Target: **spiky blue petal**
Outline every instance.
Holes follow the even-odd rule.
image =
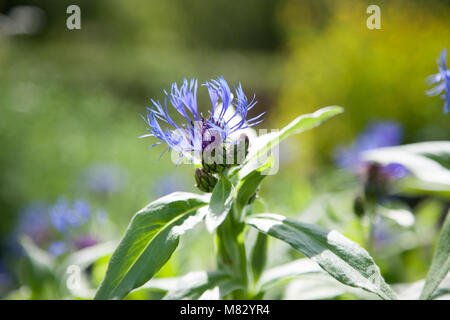
[[[425,92],[430,96],[436,96],[442,94],[442,98],[444,101],[444,114],[449,113],[450,95],[450,70],[447,69],[446,62],[447,54],[447,50],[444,48],[441,53],[440,57],[437,61],[439,73],[432,75],[427,78],[427,82],[431,85],[435,85],[436,86]]]
[[[197,101],[197,89],[198,83],[196,79],[184,79],[180,88],[176,83],[172,84],[170,92],[164,91],[166,98],[163,106],[159,101],[151,100],[153,107],[147,107],[146,117],[141,116],[147,124],[149,133],[140,137],[154,136],[161,141],[155,143],[152,147],[164,142],[168,147],[183,154],[191,152],[197,153],[201,152],[211,143],[226,143],[230,142],[230,136],[238,131],[255,125],[261,122],[263,113],[251,119],[247,119],[248,111],[257,103],[254,96],[250,102],[244,93],[240,84],[235,89],[235,95],[231,90],[229,85],[222,76],[202,84],[208,89],[212,107],[208,117],[204,117],[198,110]],[[177,124],[168,114],[167,100],[185,120],[183,124]],[[165,129],[161,128],[160,121],[165,122]]]

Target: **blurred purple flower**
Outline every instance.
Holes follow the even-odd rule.
[[[442,94],[442,98],[444,101],[444,114],[447,114],[449,112],[450,96],[450,70],[447,69],[446,62],[447,54],[447,50],[444,48],[441,52],[440,59],[437,60],[437,62],[439,73],[432,75],[427,78],[427,82],[431,85],[435,85],[436,86],[426,92],[428,96],[436,96]]]
[[[99,242],[98,239],[93,236],[89,235],[84,235],[86,236],[82,236],[75,239],[74,244],[74,245],[76,248],[78,250],[92,246],[96,245]]]
[[[376,122],[368,125],[364,131],[351,146],[339,147],[335,150],[334,158],[336,165],[347,170],[356,171],[364,164],[361,156],[364,151],[385,147],[398,145],[401,141],[403,136],[403,131],[402,127],[399,123],[392,121],[385,121],[381,122]]]

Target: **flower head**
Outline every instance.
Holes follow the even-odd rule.
[[[169,148],[179,152],[183,155],[193,152],[196,156],[212,144],[217,145],[223,143],[234,143],[238,132],[261,122],[261,118],[264,113],[247,120],[248,111],[256,104],[255,97],[250,101],[244,93],[240,84],[234,91],[234,96],[228,84],[223,77],[208,81],[204,85],[208,91],[212,106],[208,116],[199,113],[197,105],[197,91],[198,83],[196,79],[189,80],[185,79],[180,87],[173,82],[170,92],[164,91],[166,96],[163,104],[159,101],[151,100],[153,106],[147,109],[147,116],[143,117],[148,126],[149,133],[141,137],[153,136],[160,140],[151,147],[165,142]],[[175,110],[185,119],[183,124],[176,123],[169,114],[167,105],[169,101]],[[161,128],[162,123],[167,128]]]
[[[445,102],[444,103],[444,112],[445,114],[449,112],[450,96],[450,70],[447,69],[446,62],[447,54],[447,50],[444,48],[441,53],[440,57],[437,61],[439,73],[432,75],[427,78],[427,82],[431,85],[435,85],[436,86],[426,92],[430,96],[436,96],[442,93],[442,98]]]

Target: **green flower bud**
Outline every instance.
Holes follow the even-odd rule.
[[[210,150],[204,151],[202,157],[202,165],[206,172],[213,174],[220,174],[227,168],[238,165],[242,164],[248,154],[249,142],[249,137],[243,133],[235,143],[222,143],[214,147]]]
[[[201,191],[206,192],[212,192],[218,180],[218,179],[211,174],[207,172],[204,168],[197,168],[195,172],[196,187],[200,189]]]
[[[354,213],[359,217],[361,218],[364,215],[365,211],[365,207],[364,200],[361,196],[357,196],[354,201],[353,206]]]
[[[233,152],[233,164],[231,165],[239,165],[243,163],[248,154],[249,144],[249,139],[247,135],[245,134],[241,134],[238,140],[234,145]]]
[[[203,154],[202,161],[202,165],[205,170],[209,173],[213,174],[214,173],[220,174],[229,166],[226,159],[227,155],[227,145],[224,143],[216,146],[209,152],[211,153],[205,152]]]

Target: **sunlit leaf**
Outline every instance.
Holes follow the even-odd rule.
[[[316,127],[326,120],[334,116],[343,112],[343,108],[336,106],[331,106],[322,108],[310,114],[306,114],[299,116],[279,131],[268,133],[258,137],[255,141],[251,141],[251,147],[250,147],[248,159],[258,156],[269,150],[274,146],[291,135],[300,133]]]
[[[223,222],[230,211],[233,203],[233,187],[231,183],[228,178],[224,175],[222,175],[215,186],[211,196],[211,200],[209,206],[205,220],[206,226],[209,232],[211,233]]]
[[[269,170],[273,163],[273,157],[270,157],[264,165],[254,170],[248,174],[241,180],[239,185],[237,189],[236,203],[238,211],[242,210],[249,204],[249,200],[253,197],[258,190],[261,183],[267,175],[267,170]]]
[[[178,245],[180,235],[193,227],[203,219],[203,211],[199,209],[207,205],[208,197],[189,193],[175,192],[151,203],[134,216],[123,238],[110,260],[106,274],[96,294],[96,299],[119,299],[125,297],[131,290],[144,284],[166,263]]]
[[[433,294],[443,280],[449,272],[450,268],[450,215],[448,213],[442,229],[434,257],[429,271],[426,278],[425,285],[419,299],[431,299]]]
[[[279,239],[289,244],[295,249],[317,262],[320,266],[332,276],[341,282],[350,286],[358,287],[377,294],[384,299],[395,299],[396,295],[385,282],[380,273],[379,269],[367,251],[357,244],[336,231],[326,229],[316,225],[298,222],[279,215],[271,214],[259,214],[248,218],[247,223],[260,231]]]
[[[178,278],[173,289],[169,291],[163,299],[170,300],[175,300],[188,299],[192,300],[200,298],[206,291],[214,288],[227,280],[231,280],[230,276],[223,272],[217,271],[211,272],[201,271],[188,273],[184,276]]]
[[[348,296],[353,297],[359,300],[375,300],[380,298],[377,295],[358,288],[349,287],[330,277],[323,273],[317,273],[311,274],[304,275],[300,278],[292,281],[287,284],[284,297],[283,298],[287,300],[317,300],[334,299],[343,296]]]

